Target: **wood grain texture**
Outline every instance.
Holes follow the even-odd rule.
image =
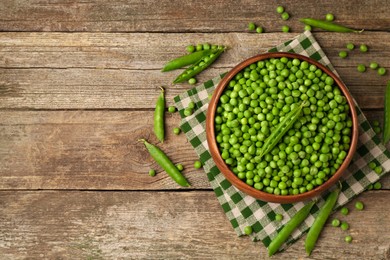
[[[266,249],[261,242],[252,242],[249,237],[237,237],[216,199],[212,191],[184,192],[99,192],[73,191],[63,192],[40,191],[32,192],[13,192],[1,191],[0,196],[0,253],[3,259],[166,259],[268,259]],[[354,200],[347,206],[352,210],[348,216],[343,216],[336,212],[333,216],[346,221],[350,224],[350,230],[346,231],[333,227],[328,223],[322,233],[310,259],[390,259],[390,233],[385,231],[390,229],[390,223],[384,220],[389,219],[390,209],[388,203],[390,192],[377,191],[363,193],[359,198],[365,205],[365,210],[361,212],[353,210]],[[271,259],[308,259],[304,250],[304,238],[300,240],[285,251],[275,255]],[[353,235],[353,241],[350,245],[344,242],[344,237],[348,234]]]
[[[184,46],[198,42],[208,42],[227,45],[231,47],[211,68],[200,74],[198,81],[203,82],[231,69],[236,64],[245,59],[262,52],[297,35],[291,34],[270,33],[261,35],[244,33],[210,34],[163,34],[143,33],[127,34],[81,33],[68,34],[62,33],[0,33],[0,104],[0,108],[49,109],[91,109],[154,108],[155,88],[161,85],[169,86],[166,99],[170,100],[190,87],[187,83],[171,86],[171,82],[181,72],[177,71],[163,73],[159,71],[167,61],[185,53]],[[368,65],[370,61],[375,61],[385,68],[390,68],[390,33],[376,33],[358,35],[321,33],[315,35],[360,106],[364,108],[383,108],[385,86],[387,77],[380,77],[372,69],[363,74],[357,71],[356,66],[360,63]],[[371,48],[367,54],[354,50],[346,60],[338,57],[339,51],[345,49],[346,42],[365,43]]]
[[[178,185],[167,176],[149,155],[141,143],[136,141],[141,138],[146,138],[157,145],[157,140],[153,133],[153,111],[0,111],[0,120],[0,189],[47,189],[120,190],[148,190],[181,189]],[[194,161],[198,159],[196,153],[183,134],[177,136],[172,133],[172,129],[180,124],[179,115],[166,113],[166,127],[167,137],[165,142],[159,145],[175,163],[181,163],[185,166],[184,174],[192,185],[191,189],[210,189],[205,172],[193,168]],[[386,176],[382,182],[383,188],[390,189],[390,176]],[[158,173],[153,179],[147,174],[150,168],[156,169]],[[381,113],[369,112],[369,120],[381,117]]]
[[[304,26],[297,20],[304,17],[312,17],[322,20],[329,11],[335,15],[337,22],[354,28],[370,30],[389,30],[390,19],[387,12],[389,3],[385,0],[364,1],[357,3],[353,1],[341,0],[336,3],[332,1],[308,1],[304,3],[297,0],[283,1],[283,5],[290,14],[291,18],[284,22],[276,11],[277,3],[265,0],[253,1],[216,0],[211,2],[206,0],[199,0],[195,4],[178,0],[170,1],[146,1],[138,0],[130,1],[116,0],[112,1],[96,0],[83,1],[20,0],[16,1],[4,1],[0,10],[0,29],[10,31],[88,31],[129,32],[220,32],[245,31],[249,22],[255,22],[270,32],[281,31],[282,25],[287,24],[295,31],[301,30]]]

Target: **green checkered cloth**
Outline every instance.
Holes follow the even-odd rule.
[[[243,193],[233,186],[218,169],[210,155],[206,138],[205,126],[206,112],[208,107],[209,97],[213,92],[218,83],[225,74],[223,74],[174,98],[177,107],[182,118],[181,127],[189,141],[199,156],[211,186],[215,192],[218,200],[231,223],[238,235],[244,235],[243,231],[246,226],[252,226],[253,230],[252,237],[253,241],[261,240],[267,246],[287,221],[308,202],[301,202],[293,204],[280,204],[261,201]],[[340,207],[361,193],[371,184],[379,180],[384,174],[390,170],[390,154],[382,144],[359,107],[355,100],[359,123],[359,137],[357,151],[349,167],[346,171],[342,180],[342,189],[336,207]],[[338,74],[310,32],[306,32],[268,51],[294,52],[313,58],[326,66],[335,73]],[[293,232],[285,246],[291,244],[297,240],[306,232],[313,222],[319,209],[324,204],[325,193],[312,209],[312,213],[298,229]],[[196,104],[194,112],[191,116],[185,117],[184,110],[191,101]],[[372,161],[383,167],[383,172],[379,175],[372,170],[368,165]],[[276,213],[282,214],[284,217],[282,222],[273,221]]]

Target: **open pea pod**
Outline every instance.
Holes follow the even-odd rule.
[[[165,72],[181,68],[185,66],[193,64],[200,60],[202,57],[207,56],[216,51],[217,50],[213,50],[209,49],[210,50],[206,50],[194,52],[186,55],[184,55],[172,60],[165,64],[161,72]]]
[[[211,55],[206,55],[204,56],[178,76],[173,82],[174,83],[180,83],[185,81],[193,77],[201,72],[211,65],[224,51],[226,49],[224,46],[220,46],[216,49],[213,50],[216,51],[210,54]]]

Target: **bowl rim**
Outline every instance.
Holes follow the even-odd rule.
[[[292,203],[307,200],[321,194],[326,191],[336,183],[342,175],[350,163],[357,148],[358,130],[358,119],[354,100],[345,85],[340,78],[327,67],[315,60],[306,56],[299,54],[287,52],[270,52],[256,55],[242,61],[229,71],[218,84],[213,94],[209,104],[206,116],[206,136],[209,149],[213,160],[218,168],[230,183],[241,191],[253,197],[267,202],[280,203]],[[333,176],[321,185],[316,187],[310,191],[295,195],[277,195],[258,190],[238,178],[229,168],[223,160],[219,152],[215,136],[215,124],[214,119],[217,106],[220,98],[225,88],[232,78],[244,68],[256,62],[272,58],[282,58],[280,57],[295,58],[306,61],[310,64],[315,65],[323,71],[333,79],[345,97],[350,108],[350,115],[352,119],[352,125],[351,142],[349,150],[345,159]]]

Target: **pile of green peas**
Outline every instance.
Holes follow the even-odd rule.
[[[347,155],[351,141],[352,121],[349,114],[350,108],[345,97],[332,78],[316,66],[305,61],[284,57],[258,61],[248,66],[241,71],[229,82],[221,96],[216,110],[215,121],[216,140],[222,158],[231,170],[241,180],[258,190],[277,195],[295,195],[309,191],[327,181],[340,167]],[[293,126],[270,152],[262,157],[259,156],[265,140],[288,113],[301,104],[306,101],[299,118]]]

